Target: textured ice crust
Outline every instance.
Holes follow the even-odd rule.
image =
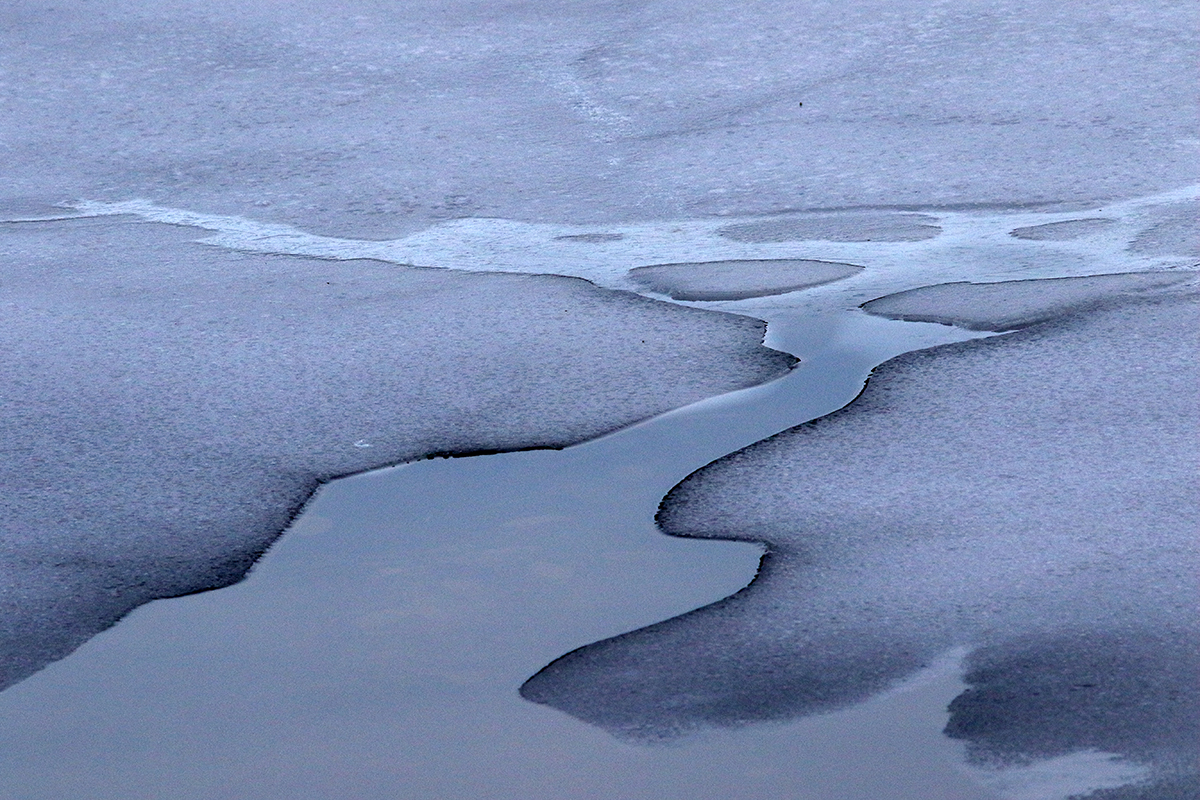
[[[982,767],[1051,759],[1090,749],[1120,757],[1153,773],[1155,783],[1117,790],[1113,797],[1175,797],[1164,786],[1196,787],[1199,708],[1193,682],[1200,669],[1200,594],[1194,578],[1200,568],[1200,488],[1197,483],[1200,406],[1195,357],[1200,305],[1195,292],[1135,299],[1000,337],[910,353],[881,366],[858,400],[846,409],[723,458],[687,478],[664,499],[660,527],[673,535],[761,541],[770,548],[756,582],[716,605],[569,653],[529,680],[522,694],[622,735],[655,740],[707,725],[732,726],[811,713],[852,703],[898,680],[952,646],[978,647],[947,732],[968,741],[970,758]]]
[[[766,326],[758,320],[679,307],[563,277],[450,272],[365,261],[330,261],[239,253],[193,243],[195,229],[109,218],[0,225],[0,392],[5,410],[0,437],[0,571],[0,687],[26,676],[148,600],[225,585],[239,579],[323,480],[425,456],[570,445],[674,407],[776,377],[794,363],[793,357],[759,346]]]
[[[949,324],[973,330],[1000,331],[1011,330],[1046,321],[1071,312],[1082,311],[1117,302],[1131,294],[1165,288],[1196,279],[1194,272],[1146,272],[1049,279],[998,282],[982,284],[959,282],[923,287],[890,295],[867,302],[862,307],[867,312],[892,319]]]
[[[643,264],[681,275],[697,269],[715,271],[720,280],[704,280],[696,286],[706,298],[710,289],[745,296],[739,289],[788,289],[793,283],[771,286],[764,273],[790,261],[863,266],[838,280],[810,286],[805,292],[719,300],[719,309],[768,317],[772,308],[809,309],[822,315],[835,308],[853,308],[867,299],[947,282],[948,277],[982,283],[1134,272],[1186,270],[1197,264],[1190,231],[1200,213],[1200,184],[1077,210],[1026,209],[1018,207],[957,210],[933,209],[920,217],[936,220],[940,234],[915,241],[858,240],[854,241],[737,242],[721,234],[732,223],[728,218],[660,221],[612,225],[600,230],[588,225],[538,224],[503,219],[467,218],[446,221],[396,240],[370,240],[324,236],[290,226],[243,217],[213,214],[161,205],[145,200],[72,202],[62,207],[13,213],[26,218],[130,216],[149,221],[196,227],[207,231],[203,243],[239,251],[345,260],[369,259],[401,264],[478,271],[570,275],[616,290],[646,292]],[[1113,224],[1070,239],[1032,240],[1011,235],[1013,231],[1085,221],[1100,213]],[[847,237],[866,233],[872,216],[849,210],[840,214],[794,212],[789,221],[836,218]],[[779,221],[749,218],[739,224]]]
[[[669,296],[674,300],[699,301],[736,300],[781,294],[827,283],[854,275],[863,269],[857,265],[805,259],[771,259],[767,260],[739,260],[653,265],[630,270],[629,276],[639,285],[651,291]]]

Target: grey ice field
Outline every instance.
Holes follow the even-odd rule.
[[[0,14],[0,798],[710,797],[833,800],[1194,800],[1200,796],[1197,377],[1200,179],[1194,72],[1200,17],[1192,3],[368,2],[10,2]]]

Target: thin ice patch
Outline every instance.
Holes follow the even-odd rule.
[[[967,767],[968,772],[981,783],[999,794],[1005,800],[1062,800],[1085,797],[1106,789],[1114,789],[1143,782],[1151,776],[1152,770],[1148,767],[1128,760],[1117,754],[1091,750],[1084,750],[1028,764],[993,768]]]

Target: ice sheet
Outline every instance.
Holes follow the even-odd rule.
[[[790,215],[779,218],[722,227],[719,234],[735,241],[760,243],[811,241],[859,242],[878,241],[919,241],[936,237],[941,232],[936,217],[918,214],[845,213],[838,215],[824,215],[810,216]]]
[[[1080,238],[1103,231],[1116,221],[1105,218],[1084,218],[1079,219],[1018,228],[1009,233],[1016,238],[1037,241],[1068,241]]]

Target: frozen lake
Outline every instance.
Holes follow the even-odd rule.
[[[62,3],[12,0],[0,11],[0,796],[6,798],[739,797],[827,800],[1191,800],[1200,795],[1200,629],[1196,355],[1200,142],[1195,127],[1198,8],[1181,2],[1062,4],[1048,0],[787,2],[359,0]]]
[[[142,204],[81,204],[62,219],[12,223],[43,231],[116,216],[118,233],[135,214],[172,240],[207,228],[215,257],[232,250],[318,258],[360,275],[363,262],[451,263],[500,273],[504,264],[540,273],[553,258],[600,285],[622,290],[640,278],[620,265],[657,260],[659,281],[682,275],[706,292],[733,282],[751,295],[701,305],[768,319],[766,345],[799,357],[801,364],[772,382],[705,400],[566,449],[421,461],[328,483],[245,581],[228,589],[151,603],[62,659],[0,694],[0,736],[8,791],[14,797],[239,797],[251,784],[262,797],[390,797],[401,791],[424,797],[695,797],[810,797],[816,800],[1022,798],[1053,800],[1142,781],[1146,768],[1101,749],[1085,748],[999,770],[969,759],[964,741],[944,736],[951,702],[964,696],[970,636],[945,639],[885,680],[845,673],[842,700],[804,712],[766,682],[732,727],[702,725],[656,743],[625,741],[604,719],[622,703],[586,700],[591,681],[621,677],[609,667],[533,690],[534,704],[517,694],[527,679],[564,655],[700,608],[698,620],[752,580],[764,547],[757,543],[664,537],[653,522],[660,499],[684,478],[714,460],[850,404],[874,367],[901,353],[989,336],[989,332],[1100,307],[1116,297],[1166,291],[1190,278],[1170,249],[1140,254],[1129,249],[1193,199],[1191,189],[1102,208],[1109,225],[1080,225],[1077,236],[1056,233],[1087,214],[1076,210],[925,213],[915,235],[905,215],[819,215],[784,230],[723,222],[611,227],[602,235],[567,226],[531,226],[492,220],[461,221],[393,243],[327,238],[290,229]],[[805,614],[808,597],[776,580],[754,596],[779,605],[744,622],[746,634]],[[627,710],[645,725],[670,727],[695,699],[691,688],[672,699],[668,666],[666,696]],[[706,656],[701,641],[668,647],[702,671],[746,656],[748,670],[761,670],[753,645],[737,644]],[[884,319],[854,307],[864,301],[879,314],[956,322],[984,333],[942,324]],[[896,585],[942,581],[919,564]],[[845,269],[829,284],[825,264],[867,264]],[[789,283],[808,274],[820,284],[795,292]],[[708,273],[691,269],[695,262],[720,265]],[[737,690],[723,678],[711,690]]]

